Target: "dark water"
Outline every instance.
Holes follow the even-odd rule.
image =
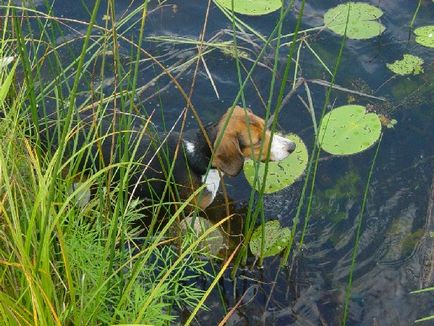
[[[348,40],[336,83],[344,87],[388,99],[380,101],[337,91],[332,92],[331,100],[337,106],[345,104],[353,97],[357,104],[368,105],[398,121],[396,128],[385,131],[372,179],[362,229],[352,290],[348,325],[410,325],[417,319],[434,313],[434,300],[431,293],[416,295],[409,293],[422,287],[433,286],[434,241],[428,234],[434,230],[433,221],[429,221],[427,212],[434,170],[434,51],[415,44],[408,27],[418,1],[368,1],[385,11],[381,21],[387,29],[380,37],[364,41]],[[342,315],[345,288],[348,278],[358,216],[361,206],[363,192],[374,151],[370,149],[356,156],[339,158],[323,155],[318,172],[314,205],[303,250],[294,257],[288,267],[278,271],[278,258],[267,259],[263,269],[241,270],[236,283],[226,279],[222,285],[227,306],[231,307],[241,300],[241,304],[227,324],[236,325],[339,325]],[[196,79],[192,101],[204,121],[213,121],[230,106],[239,89],[235,61],[217,49],[204,56],[219,95],[218,99],[203,64]],[[198,38],[202,31],[208,1],[168,1],[158,9],[152,1],[145,29],[145,35]],[[185,105],[185,101],[167,78],[162,78],[138,96],[143,112],[164,107],[164,114],[156,119],[171,126]],[[301,187],[301,182],[265,199],[266,219],[279,219],[283,225],[291,226]],[[299,100],[295,96],[281,111],[279,122],[283,130],[298,133],[311,148],[313,132],[309,115]],[[178,45],[173,42],[147,42],[143,47],[167,66],[187,62],[197,51],[195,45]],[[308,41],[330,68],[334,66],[340,44],[340,38],[326,30],[310,34]],[[425,73],[418,76],[393,78],[385,64],[401,58],[404,53],[418,55],[425,60]],[[206,30],[205,41],[216,36],[218,40],[231,40],[232,36],[221,32],[232,26],[216,6],[211,5]],[[322,25],[323,12],[341,2],[316,0],[307,2],[302,25],[303,29]],[[54,6],[55,15],[85,20],[90,18],[83,6],[91,6],[93,1],[57,1]],[[253,75],[254,82],[265,100],[268,93],[274,52],[268,51]],[[304,47],[301,52],[302,77],[324,79],[329,78],[310,52]],[[200,313],[199,324],[217,324],[225,314],[218,298],[211,296],[208,305],[212,311]],[[242,176],[228,181],[230,196],[241,204],[248,199],[250,188]],[[265,35],[269,34],[277,20],[277,13],[257,18],[243,17],[246,22]],[[415,27],[432,24],[434,20],[434,3],[422,0],[422,7],[415,23]],[[255,89],[250,83],[245,91],[246,103],[259,115],[266,112]],[[161,73],[161,68],[144,63],[140,73],[139,85],[145,85],[155,76]],[[325,98],[324,86],[311,85],[314,103],[318,117]],[[188,91],[192,82],[195,65],[190,65],[179,77],[180,84]],[[135,8],[138,3],[116,0],[119,17]],[[293,11],[285,23],[285,32],[293,31],[296,15]],[[120,51],[127,62],[130,49],[127,43],[120,41]],[[259,50],[247,42],[242,42],[254,59]],[[138,24],[127,35],[138,39]],[[281,76],[287,52],[284,48],[281,54]],[[194,119],[190,117],[187,124],[194,125]],[[150,97],[160,88],[159,96]],[[101,13],[98,23],[103,25]],[[263,46],[254,36],[253,41]],[[84,27],[75,26],[82,32]]]

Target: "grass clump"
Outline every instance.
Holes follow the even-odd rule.
[[[179,209],[171,214],[165,227],[142,238],[138,237],[141,230],[135,226],[137,221],[144,218],[143,203],[130,198],[126,188],[128,177],[135,164],[127,154],[129,137],[120,137],[113,151],[123,154],[121,160],[90,173],[87,179],[80,177],[79,162],[84,159],[98,160],[89,149],[109,135],[99,135],[101,122],[108,104],[122,106],[130,115],[136,108],[132,97],[135,92],[141,48],[135,45],[137,64],[127,63],[124,67],[117,52],[117,35],[114,26],[95,26],[95,16],[99,4],[98,0],[87,25],[87,33],[77,41],[81,48],[80,54],[70,64],[60,61],[60,49],[68,43],[58,45],[53,35],[61,34],[60,19],[29,8],[2,5],[2,9],[12,14],[2,21],[3,36],[0,40],[0,62],[11,57],[21,75],[16,77],[11,64],[0,64],[0,325],[94,325],[124,323],[163,325],[175,320],[181,311],[206,307],[201,300],[207,292],[195,285],[198,279],[210,277],[206,260],[201,258],[198,237],[180,237],[170,234],[169,229],[185,212],[193,197],[178,205]],[[105,59],[96,55],[95,48],[99,44],[113,49],[110,59],[114,61],[116,85],[110,94],[106,94],[101,85],[88,84],[89,71],[97,59],[104,64]],[[49,121],[57,128],[57,146],[47,150],[40,138],[45,115],[50,109],[47,103],[51,103],[55,111],[50,113],[57,118]],[[96,119],[86,135],[86,146],[77,148],[77,114],[91,108]],[[78,205],[77,200],[84,191],[91,188],[96,194],[89,202]],[[41,69],[48,66],[53,79],[42,83]],[[143,25],[147,8],[146,3],[139,7]],[[107,11],[114,18],[114,2],[109,0]],[[114,174],[120,175],[119,182],[112,183]],[[73,147],[72,153],[64,154],[68,145]],[[78,176],[81,183],[71,188]],[[83,92],[81,87],[89,89],[93,92]],[[155,225],[157,217],[156,213],[152,218]]]
[[[35,158],[33,146],[26,137],[17,133],[3,134],[0,148],[0,217],[1,221],[0,246],[1,293],[0,298],[1,324],[32,324],[36,322],[43,324],[106,324],[114,322],[126,323],[137,322],[161,325],[174,320],[177,311],[195,307],[205,291],[195,287],[194,279],[209,276],[205,269],[206,261],[200,259],[195,250],[190,248],[187,255],[178,263],[179,254],[172,239],[161,240],[145,239],[135,242],[130,241],[137,238],[137,229],[129,226],[137,219],[141,218],[140,203],[135,202],[125,211],[117,212],[121,227],[116,232],[115,249],[107,250],[115,207],[102,207],[96,198],[82,208],[75,205],[61,183],[65,181],[58,177],[54,201],[49,204],[45,184],[47,174]],[[151,300],[142,316],[136,319],[145,302]],[[164,276],[166,280],[157,292],[152,291]],[[9,121],[1,121],[0,129],[5,130]],[[58,215],[58,208],[67,204],[61,216]],[[179,265],[168,274],[168,270],[174,263]]]

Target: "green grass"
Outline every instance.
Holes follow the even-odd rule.
[[[107,176],[109,168],[87,181],[71,194],[65,185],[69,182],[58,174],[54,175],[56,153],[44,163],[39,160],[34,146],[22,132],[22,124],[9,115],[0,124],[1,135],[0,158],[0,191],[1,245],[0,249],[1,291],[0,300],[2,324],[98,324],[139,322],[144,323],[161,324],[174,319],[170,311],[178,306],[195,308],[205,292],[197,288],[192,280],[201,276],[209,276],[204,267],[207,262],[198,257],[197,241],[184,242],[179,253],[173,245],[178,239],[169,233],[168,226],[174,223],[189,201],[171,218],[166,229],[154,237],[142,240],[137,248],[131,240],[137,238],[137,229],[128,226],[142,217],[140,202],[132,201],[130,205],[120,209],[118,204],[119,190],[102,194],[103,199],[95,198],[83,208],[75,206],[74,197],[94,179]],[[47,184],[53,182],[52,198]]]
[[[141,31],[138,42],[131,40],[134,63],[123,63],[118,52],[118,40],[127,38],[118,33],[118,26],[110,23],[105,26],[96,26],[95,19],[99,4],[98,0],[93,7],[89,22],[78,22],[88,30],[83,37],[58,45],[55,40],[61,33],[62,19],[30,8],[20,8],[10,4],[1,8],[9,12],[8,19],[3,20],[0,58],[15,57],[13,64],[1,66],[0,110],[6,117],[0,121],[0,280],[0,323],[10,325],[18,324],[39,325],[138,323],[161,325],[173,321],[181,309],[207,309],[203,301],[206,291],[196,285],[198,277],[212,278],[205,266],[210,263],[203,256],[198,243],[223,222],[209,229],[200,237],[181,237],[169,228],[187,211],[193,197],[177,204],[178,209],[169,216],[167,224],[158,232],[148,232],[145,238],[138,239],[139,231],[133,223],[143,218],[143,203],[131,199],[125,191],[129,175],[137,168],[128,147],[128,138],[137,131],[132,130],[121,135],[114,149],[122,159],[101,169],[84,179],[78,166],[79,160],[93,160],[90,148],[113,134],[99,134],[100,122],[108,103],[124,108],[127,113],[134,114],[138,111],[133,100],[137,89],[138,69],[144,53],[140,45],[143,39],[147,14],[147,3],[139,7]],[[45,110],[47,99],[54,102],[59,119],[49,121],[58,125],[58,146],[50,152],[41,147],[37,121]],[[89,74],[98,59],[102,66],[100,79],[104,78],[104,66],[115,66],[114,74],[118,88],[108,95],[104,94],[102,86],[90,83]],[[87,131],[86,146],[79,148],[75,145],[80,127],[76,125],[76,112],[90,107],[94,110],[95,122]],[[61,61],[62,53],[71,51],[69,45],[74,42],[82,48],[77,57],[68,63]],[[77,197],[91,187],[96,188],[96,196],[84,206],[77,205]],[[157,225],[160,211],[165,209],[166,203],[155,204],[152,225]],[[114,2],[109,0],[106,14],[114,20]],[[16,84],[15,69],[18,65],[25,79]],[[71,191],[71,185],[78,177],[82,179],[80,185]],[[121,180],[113,188],[112,178],[116,172]],[[44,83],[37,82],[46,79],[47,70],[55,78]],[[142,134],[151,124],[144,116]],[[65,156],[65,148],[73,144],[73,153]],[[118,25],[129,24],[127,16]],[[128,124],[130,119],[126,118],[119,123]],[[172,165],[167,172],[170,180]]]

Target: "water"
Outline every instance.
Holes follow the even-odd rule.
[[[398,124],[394,129],[385,130],[368,197],[353,282],[348,325],[408,325],[418,318],[434,313],[432,293],[413,295],[410,291],[433,285],[433,240],[427,235],[434,222],[427,220],[427,211],[434,169],[434,145],[433,50],[416,45],[408,29],[417,1],[369,1],[385,11],[381,21],[386,27],[385,33],[379,37],[364,41],[347,40],[342,64],[335,82],[344,87],[386,98],[385,102],[334,90],[331,100],[337,106],[355,100],[358,104],[367,105],[397,120]],[[355,235],[357,218],[360,211],[363,191],[374,152],[373,148],[355,156],[338,158],[323,154],[318,173],[314,205],[303,250],[295,256],[288,267],[278,272],[278,258],[267,258],[264,269],[240,270],[236,284],[227,277],[221,285],[227,306],[232,307],[241,299],[241,303],[229,321],[228,325],[337,325],[340,321]],[[230,106],[239,89],[234,59],[217,49],[205,56],[206,65],[212,76],[215,88],[202,64],[196,79],[192,101],[205,122],[214,121]],[[207,1],[183,1],[166,3],[157,9],[152,2],[145,29],[145,35],[198,38],[204,23]],[[164,107],[164,122],[170,126],[184,107],[185,101],[167,78],[162,78],[138,96],[147,111],[160,107]],[[266,219],[279,219],[283,225],[291,226],[301,186],[301,182],[265,199]],[[309,115],[299,100],[294,96],[283,109],[279,120],[282,130],[299,134],[308,145],[312,146],[312,131]],[[196,53],[196,46],[162,42],[146,42],[144,48],[168,66],[185,62]],[[340,38],[326,30],[310,34],[308,41],[331,69],[334,65],[340,44]],[[418,55],[425,60],[425,73],[418,76],[393,78],[385,64],[401,58],[403,53]],[[211,3],[204,40],[217,36],[219,40],[231,40],[232,36],[223,31],[232,26],[221,12]],[[322,14],[340,1],[307,1],[302,29],[322,25]],[[253,75],[256,87],[267,98],[274,54],[269,50]],[[88,21],[83,5],[92,5],[93,1],[83,1],[79,4],[71,1],[55,1],[54,12],[60,16]],[[325,79],[329,78],[311,53],[304,47],[301,53],[302,76],[308,79]],[[242,176],[227,181],[230,195],[241,210],[251,190]],[[198,314],[199,323],[217,324],[225,314],[218,298],[212,295],[207,304],[212,310]],[[266,36],[272,29],[278,14],[272,14],[258,18],[242,17],[246,22]],[[434,4],[424,0],[414,26],[432,24],[434,17]],[[245,92],[246,103],[259,115],[265,112],[257,91],[250,83]],[[157,65],[142,64],[139,85],[144,85],[162,71]],[[325,97],[325,87],[310,84],[318,116]],[[179,77],[180,84],[188,91],[192,82],[195,65],[190,65]],[[134,9],[138,3],[125,1],[115,1],[119,16]],[[241,42],[253,59],[259,51],[250,42]],[[285,23],[286,33],[293,30],[296,17],[293,12]],[[129,49],[127,43],[120,41],[120,52],[128,61]],[[138,25],[127,33],[138,39]],[[287,50],[282,50],[281,61],[282,74]],[[190,116],[187,124],[194,125],[194,119]],[[160,88],[159,96],[150,97]],[[163,123],[163,117],[159,116],[156,122]],[[101,12],[98,23],[103,24]],[[85,27],[77,25],[79,32]],[[254,36],[253,42],[261,44]],[[245,60],[246,67],[252,66]]]

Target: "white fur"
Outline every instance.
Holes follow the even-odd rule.
[[[294,143],[290,140],[286,138],[282,137],[278,135],[273,135],[270,154],[270,160],[275,161],[279,161],[285,159],[290,153],[288,150],[289,148],[294,146]]]
[[[187,141],[184,141],[186,148],[187,152],[190,153],[194,153],[195,149],[195,145],[191,142]]]
[[[210,169],[207,174],[203,175],[202,174],[201,180],[202,178],[202,182],[206,184],[206,188],[212,195],[212,201],[213,201],[216,195],[219,188],[221,178],[217,169]]]

